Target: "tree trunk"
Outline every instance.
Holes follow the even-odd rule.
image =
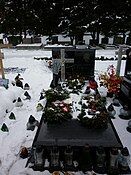
[[[97,46],[99,43],[99,35],[100,33],[98,29],[97,34],[96,38],[97,36],[96,41]]]
[[[123,39],[122,44],[125,44],[125,40],[126,36],[124,31],[123,34]]]

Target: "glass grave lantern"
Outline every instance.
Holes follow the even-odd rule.
[[[80,163],[79,161],[80,167],[81,169],[84,173],[88,171],[92,171],[93,165],[93,160],[92,151],[90,145],[86,144],[83,148],[82,152],[80,156]]]
[[[111,147],[110,154],[110,167],[113,168],[117,168],[117,160],[119,153],[118,148],[113,147],[112,149]]]
[[[107,107],[107,111],[110,118],[111,117],[113,119],[115,119],[115,116],[116,112],[112,103]]]
[[[130,119],[131,117],[131,111],[129,110],[129,106],[128,105],[124,105],[123,108],[120,109],[120,112],[119,117],[123,119]]]
[[[129,120],[128,123],[128,125],[126,129],[127,129],[127,131],[131,133],[131,120]]]
[[[124,147],[121,151],[121,154],[118,160],[118,166],[121,171],[125,173],[127,173],[129,170],[130,157],[129,152],[127,148],[128,147]]]
[[[106,154],[104,148],[105,147],[100,146],[96,148],[96,166],[92,169],[96,172],[94,173],[105,174],[106,172]]]
[[[113,100],[113,105],[117,107],[121,106],[120,105],[120,103],[117,97],[116,96]]]
[[[71,147],[71,146],[68,145],[66,148],[64,153],[65,157],[65,164],[68,166],[72,166],[73,164],[73,151]]]
[[[51,163],[50,161],[51,165],[51,166],[56,167],[60,166],[59,165],[59,151],[57,146],[54,146],[51,150]]]
[[[43,155],[43,151],[44,151],[42,146],[40,144],[39,147],[38,145],[34,151],[34,160],[35,160],[34,164],[34,168],[36,168],[38,170],[42,170],[44,164]]]

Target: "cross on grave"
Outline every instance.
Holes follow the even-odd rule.
[[[66,75],[65,68],[65,63],[74,63],[74,59],[71,58],[65,59],[65,49],[61,49],[61,81],[64,82],[65,80],[65,73]]]

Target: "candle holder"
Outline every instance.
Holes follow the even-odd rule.
[[[60,164],[59,161],[59,151],[57,146],[55,146],[51,149],[51,153],[50,157],[51,155],[50,166],[54,168],[54,166],[56,170],[57,170]]]
[[[128,120],[131,119],[131,111],[129,110],[129,106],[128,105],[124,105],[123,108],[120,109],[120,112],[119,117],[122,119]]]
[[[106,164],[106,156],[104,148],[102,146],[98,146],[100,147],[97,147],[96,152],[96,164],[93,168],[94,172],[97,173],[101,174],[105,174],[107,169]]]
[[[129,152],[127,148],[128,147],[124,147],[121,151],[120,158],[119,156],[118,163],[118,167],[122,173],[126,173],[129,172],[129,168],[130,158]]]
[[[113,100],[113,105],[117,107],[121,106],[120,105],[120,103],[117,97],[116,96]]]
[[[29,99],[30,101],[31,97],[27,91],[25,91],[24,96],[27,98],[25,99]]]
[[[37,127],[39,124],[39,123],[31,114],[29,118],[29,119],[26,126],[27,126],[27,130],[35,131],[34,130],[36,125]]]
[[[131,120],[129,120],[128,125],[126,129],[127,129],[127,131],[131,133]]]
[[[70,146],[67,146],[64,153],[65,155],[65,164],[68,166],[72,166],[73,164],[73,151]]]
[[[84,173],[88,171],[92,171],[93,167],[92,152],[90,145],[87,144],[83,147],[82,152],[80,156],[80,161],[79,162],[80,168]]]
[[[24,88],[24,90],[29,90],[30,88],[29,84],[27,83],[25,83]]]
[[[34,169],[41,170],[43,170],[44,165],[43,154],[44,151],[42,146],[40,144],[39,147],[38,145],[34,151]]]
[[[110,118],[115,119],[115,116],[116,112],[112,103],[108,106],[107,111]]]
[[[118,149],[113,147],[112,149],[111,147],[110,154],[110,167],[114,167],[113,168],[117,167],[117,159],[119,154]]]
[[[16,107],[22,107],[23,105],[23,103],[20,97],[19,96],[15,104]]]

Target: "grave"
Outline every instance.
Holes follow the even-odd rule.
[[[102,37],[101,43],[104,44],[108,44],[109,42],[109,38],[108,37],[104,37],[103,39]]]
[[[71,118],[60,123],[47,123],[47,115],[49,118],[49,113],[46,115],[44,111],[37,131],[33,142],[32,147],[31,153],[26,166],[30,163],[32,164],[32,168],[36,171],[40,171],[49,170],[51,173],[55,171],[60,171],[64,172],[69,171],[89,171],[93,170],[98,173],[103,174],[107,174],[112,171],[110,171],[110,158],[111,160],[110,153],[111,149],[114,148],[121,150],[123,149],[123,146],[116,131],[110,118],[102,120],[107,122],[107,127],[105,128],[101,127],[96,129],[94,125],[91,124],[92,128],[84,126],[80,121],[76,118],[77,110],[72,112],[72,118]],[[52,54],[59,54],[61,58],[62,67],[64,68],[62,76],[63,80],[65,78],[67,73],[68,73],[68,69],[66,69],[66,63],[71,64],[76,66],[73,71],[77,71],[77,75],[81,74],[82,76],[86,76],[87,78],[94,76],[94,64],[95,50],[90,50],[86,49],[82,50],[70,49],[66,50],[62,49],[54,49]],[[80,101],[78,99],[83,99],[83,88],[82,91],[77,96],[76,101],[71,101],[72,109],[76,108],[75,104]],[[84,158],[84,151],[85,147],[90,147],[91,151],[87,156],[88,157]],[[125,172],[120,168],[119,172],[122,174],[128,174],[131,172],[128,166]],[[51,105],[55,103],[54,101],[52,102],[47,101],[46,108],[50,109]],[[88,68],[91,72],[85,72]],[[86,69],[82,72],[84,65]],[[50,115],[52,116],[56,118],[55,114]],[[71,71],[69,76],[73,76]],[[88,87],[86,83],[83,87]],[[97,152],[101,148],[100,154]],[[97,122],[100,123],[99,118],[98,118]],[[58,111],[57,114],[61,114]],[[60,118],[60,115],[56,116]],[[102,157],[100,156],[104,156],[104,160]],[[100,160],[97,160],[99,156]],[[88,83],[88,79],[87,81],[84,82]],[[83,161],[89,162],[87,163]],[[99,163],[101,164],[99,167]]]

